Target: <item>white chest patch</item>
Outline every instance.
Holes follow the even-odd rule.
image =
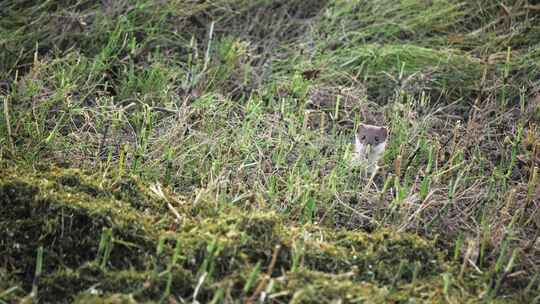
[[[385,150],[386,142],[383,142],[375,146],[371,146],[362,144],[356,137],[355,140],[355,147],[352,162],[353,160],[353,165],[357,165],[362,164],[368,168],[368,172],[372,170],[376,167],[379,160],[383,155]]]

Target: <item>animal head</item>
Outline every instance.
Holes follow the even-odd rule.
[[[357,141],[364,146],[368,146],[375,147],[381,144],[385,144],[388,136],[388,129],[385,127],[381,127],[372,125],[364,124],[360,124],[357,132],[356,137]]]

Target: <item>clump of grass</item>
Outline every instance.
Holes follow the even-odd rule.
[[[483,71],[482,65],[475,59],[466,54],[452,51],[435,50],[414,45],[367,44],[360,47],[341,49],[320,57],[320,62],[330,63],[335,70],[329,70],[329,77],[337,76],[351,74],[364,79],[367,84],[369,96],[376,96],[382,103],[386,99],[392,98],[397,91],[404,91],[412,95],[420,96],[421,92],[429,92],[434,96],[461,96],[468,94],[477,87]]]

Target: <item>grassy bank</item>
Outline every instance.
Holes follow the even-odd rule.
[[[130,294],[140,302],[167,298],[223,302],[255,300],[264,294],[268,302],[360,301],[362,297],[378,302],[402,302],[411,297],[433,302],[539,301],[540,232],[540,7],[532,1],[457,1],[451,0],[333,1],[145,1],[3,1],[0,5],[0,160],[2,164],[2,247],[0,299],[7,302],[25,297],[36,287],[38,297],[52,301],[57,289],[70,300],[90,301],[102,296],[119,302]],[[389,125],[390,135],[381,169],[372,184],[349,166],[354,132],[359,122]],[[43,274],[35,285],[36,255],[43,247]],[[68,217],[74,224],[66,231]]]
[[[370,301],[376,303],[400,302],[415,299],[421,301],[448,301],[455,302],[478,301],[477,294],[486,293],[486,298],[495,298],[495,294],[472,274],[459,267],[459,262],[436,249],[436,245],[415,235],[384,229],[371,233],[337,230],[316,225],[297,225],[274,212],[260,211],[257,207],[242,212],[229,204],[198,201],[191,203],[160,188],[159,183],[147,186],[136,178],[112,179],[71,169],[41,167],[36,171],[10,167],[1,169],[0,194],[4,221],[1,234],[4,246],[2,279],[3,301],[39,299],[44,302],[73,301],[83,303],[124,303],[153,301],[252,302],[262,299],[275,303],[288,302],[299,303],[330,302],[340,299],[346,302]],[[515,296],[503,298],[516,301],[521,298]]]

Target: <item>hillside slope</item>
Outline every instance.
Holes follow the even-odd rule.
[[[97,302],[147,301],[254,302],[262,296],[268,302],[406,302],[413,297],[421,302],[540,301],[540,3],[532,0],[476,1],[442,0],[310,0],[126,1],[67,0],[63,1],[0,1],[0,153],[1,179],[0,301],[31,300]],[[388,126],[391,131],[379,172],[371,181],[350,165],[353,135],[360,122]]]

